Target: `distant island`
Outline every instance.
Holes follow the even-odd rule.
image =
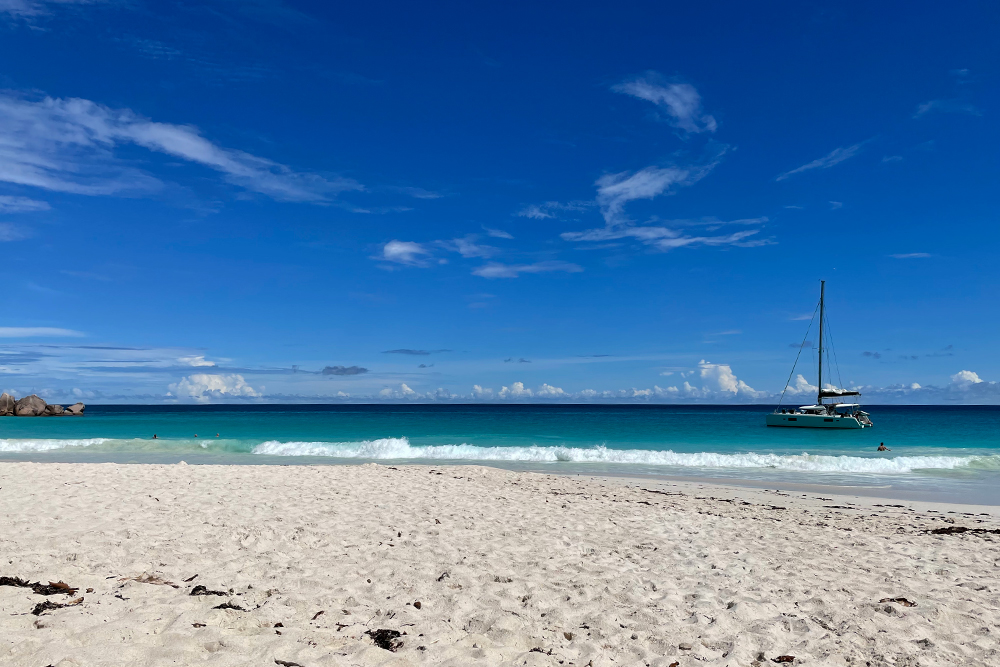
[[[0,416],[82,416],[85,408],[83,403],[79,402],[65,408],[61,405],[48,404],[41,398],[34,394],[18,399],[5,392],[0,395]]]

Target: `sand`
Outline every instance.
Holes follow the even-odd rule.
[[[748,489],[725,489],[651,480],[601,480],[469,467],[385,466],[218,466],[0,463],[0,576],[66,583],[80,590],[70,595],[41,596],[28,588],[0,585],[0,664],[33,667],[81,665],[472,665],[773,665],[779,656],[794,656],[794,665],[1000,665],[1000,534],[927,534],[927,530],[945,527],[999,528],[995,508],[920,507],[916,505]],[[73,605],[31,615],[34,606],[45,601]],[[225,595],[190,595],[198,584]]]

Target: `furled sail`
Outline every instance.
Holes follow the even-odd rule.
[[[834,389],[825,389],[819,392],[819,398],[834,398],[846,396],[860,396],[861,392],[832,388]]]

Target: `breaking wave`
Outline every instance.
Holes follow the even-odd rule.
[[[110,453],[183,454],[187,452],[285,457],[328,457],[340,459],[377,460],[553,463],[561,462],[712,469],[769,469],[806,473],[877,474],[904,474],[919,470],[937,470],[1000,471],[1000,455],[989,453],[961,456],[938,453],[911,456],[877,457],[804,453],[798,454],[757,453],[677,452],[671,450],[619,449],[605,447],[529,446],[483,446],[460,444],[413,446],[406,437],[345,442],[259,441],[216,439],[123,439],[101,438],[77,439],[0,439],[0,453],[40,453],[71,449]]]
[[[707,468],[767,468],[803,472],[898,474],[924,469],[950,469],[970,467],[1000,469],[1000,456],[901,456],[885,458],[804,454],[792,455],[749,453],[724,454],[708,452],[686,453],[658,450],[618,450],[600,446],[591,448],[553,447],[487,447],[464,444],[452,445],[412,446],[406,438],[385,438],[365,441],[337,443],[268,441],[254,447],[252,453],[260,455],[285,456],[325,456],[341,458],[377,459],[550,462],[604,463]]]
[[[86,447],[103,444],[109,440],[105,438],[73,439],[0,439],[0,452],[40,452],[75,447]]]

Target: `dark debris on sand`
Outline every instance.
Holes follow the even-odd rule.
[[[375,645],[385,650],[392,652],[396,652],[404,643],[399,639],[401,632],[389,629],[366,630],[365,634],[371,637]]]
[[[948,526],[940,528],[924,531],[928,534],[939,535],[947,535],[968,533],[972,534],[981,535],[993,534],[1000,535],[1000,529],[969,528],[962,526]]]
[[[26,580],[16,577],[0,576],[0,586],[7,586],[29,588],[36,594],[46,596],[58,594],[72,595],[76,593],[78,588],[70,586],[62,581],[56,582],[51,582],[47,585],[43,585],[39,582],[31,583]]]
[[[193,588],[189,594],[189,595],[194,596],[214,595],[217,596],[228,596],[229,593],[222,591],[217,591],[211,590],[206,587],[202,585],[198,585]]]
[[[49,601],[48,600],[37,604],[35,606],[30,613],[35,616],[39,616],[48,611],[79,605],[84,601],[83,596],[66,604],[60,604]]]
[[[918,605],[915,602],[911,601],[904,597],[895,597],[893,598],[884,598],[880,600],[880,603],[887,603],[891,602],[900,604],[906,607],[914,607]]]

